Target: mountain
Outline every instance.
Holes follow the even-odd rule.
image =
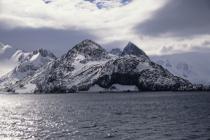
[[[155,56],[151,56],[151,59],[155,62],[167,69],[173,74],[188,80],[194,84],[199,84],[210,85],[210,77],[209,79],[210,71],[210,57],[209,53],[197,52],[190,52],[188,53],[175,54],[169,55]]]
[[[10,71],[16,67],[14,66],[17,66],[20,61],[26,57],[27,57],[28,53],[21,50],[16,49],[9,45],[5,45],[2,43],[0,43],[0,68],[1,66],[0,72],[0,76],[4,75],[5,74],[9,71]]]
[[[4,45],[4,44],[0,42],[0,58],[1,62],[3,60],[10,60],[16,62],[18,62],[25,58],[29,53],[23,51],[18,49],[16,49],[9,45]]]
[[[120,56],[122,54],[122,50],[118,48],[115,48],[113,49],[108,53],[118,56]]]
[[[6,88],[18,93],[66,93],[84,91],[90,92],[97,91],[97,92],[102,91],[154,91],[177,90],[192,90],[193,86],[190,82],[181,78],[175,76],[161,66],[151,61],[149,57],[140,49],[132,43],[128,43],[120,56],[113,55],[109,53],[98,44],[90,40],[85,40],[76,45],[65,54],[58,59],[51,61],[36,71],[33,75],[25,77],[24,79]]]
[[[149,59],[149,58],[145,53],[143,50],[139,49],[136,45],[131,42],[130,41],[124,49],[121,55],[121,56],[130,55],[136,56],[139,57],[144,57],[145,59]]]
[[[49,62],[56,59],[56,57],[50,52],[46,50],[42,49],[39,49],[32,52],[26,53],[22,53],[22,51],[16,51],[16,53],[11,57],[18,58],[19,63],[17,65],[14,69],[5,75],[0,78],[0,87],[7,87],[18,82],[18,81],[22,80],[26,77],[33,75],[35,72],[37,70]]]

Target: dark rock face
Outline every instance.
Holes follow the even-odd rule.
[[[181,78],[177,77],[173,75],[168,71],[159,65],[151,61],[147,55],[135,45],[131,43],[127,45],[120,56],[116,57],[117,56],[112,57],[108,52],[99,45],[90,40],[85,40],[75,46],[60,58],[53,61],[39,69],[33,76],[28,77],[20,82],[13,86],[13,90],[23,84],[23,87],[29,83],[37,85],[34,92],[55,93],[64,93],[82,91],[88,91],[93,85],[98,85],[102,88],[106,89],[111,88],[113,84],[128,85],[134,85],[138,87],[139,91],[149,91],[182,90],[191,90],[193,87],[191,83]]]
[[[76,45],[71,49],[68,52],[68,53],[63,56],[62,55],[62,59],[68,59],[68,60],[75,56],[75,55],[80,54],[85,56],[85,58],[90,59],[98,60],[102,58],[106,58],[108,53],[107,54],[106,50],[101,47],[101,46],[94,42],[90,40],[85,40]]]
[[[122,50],[118,48],[115,48],[113,49],[108,53],[118,56],[120,56],[122,54]]]
[[[40,49],[33,51],[33,55],[37,55],[35,54],[41,53],[39,54],[43,57],[49,57],[55,59],[56,59],[56,56],[54,54],[47,50],[40,48]]]
[[[121,55],[122,56],[128,55],[132,55],[140,57],[142,56],[146,58],[150,58],[145,54],[145,52],[140,49],[134,44],[130,42],[129,42],[125,48],[124,49]]]
[[[192,86],[193,87],[191,83],[183,79],[181,79],[177,77],[172,76],[168,73],[164,71],[152,70],[145,71],[144,69],[140,75],[139,77],[138,86],[140,90],[147,91],[162,91],[185,90],[192,90]]]
[[[113,84],[130,85],[136,85],[139,89],[141,91],[154,91],[175,90],[192,90],[192,86],[193,87],[191,83],[183,79],[174,76],[169,72],[160,66],[152,62],[147,62],[143,61],[137,57],[131,57],[127,58],[119,58],[114,61],[115,62],[107,63],[107,64],[102,71],[102,75],[98,80],[96,83],[97,84],[104,88],[110,88]],[[110,73],[106,74],[108,70]],[[146,65],[144,65],[145,62]],[[148,63],[149,66],[147,66]]]

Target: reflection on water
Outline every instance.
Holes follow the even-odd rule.
[[[0,94],[0,139],[74,139],[78,140],[109,139],[117,140],[121,139],[126,140],[132,140],[139,139],[143,140],[152,139],[169,139],[173,140],[180,139],[201,139],[205,140],[210,138],[210,94],[204,93],[188,93],[184,94],[176,93],[144,93],[140,94],[82,94],[34,95],[10,95]]]

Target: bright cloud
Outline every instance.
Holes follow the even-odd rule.
[[[105,45],[110,44],[114,42],[123,42],[132,41],[144,49],[147,53],[152,54],[156,54],[161,52],[162,47],[175,46],[177,50],[181,50],[188,51],[191,47],[200,45],[209,38],[209,35],[204,35],[197,37],[186,38],[180,41],[180,38],[172,37],[157,37],[144,35],[143,33],[139,32],[138,33],[134,30],[136,26],[145,21],[151,18],[154,13],[159,9],[163,7],[170,0],[133,0],[129,3],[123,4],[121,0],[52,0],[45,0],[45,2],[42,0],[1,0],[0,7],[1,11],[0,20],[0,28],[2,27],[8,30],[12,30],[18,28],[31,28],[35,29],[42,28],[49,28],[61,30],[84,30],[89,32],[98,38],[97,42],[98,41]],[[101,4],[105,8],[100,8]]]
[[[157,0],[155,3],[154,0],[149,0],[145,1],[135,0],[125,6],[116,7],[116,4],[119,4],[119,0],[109,1],[108,5],[115,5],[115,8],[110,8],[98,9],[95,3],[92,3],[88,1],[80,0],[55,0],[52,2],[47,4],[40,0],[34,0],[33,2],[30,0],[23,0],[19,1],[13,0],[2,0],[1,3],[2,7],[0,21],[6,27],[11,29],[14,28],[24,27],[37,28],[45,27],[61,29],[72,29],[70,28],[79,29],[87,29],[98,36],[106,43],[115,40],[128,40],[132,39],[135,35],[131,30],[135,25],[149,17],[151,12],[157,9],[164,4],[164,0]]]

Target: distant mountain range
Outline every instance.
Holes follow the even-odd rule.
[[[151,60],[161,65],[165,68],[169,70],[173,74],[188,80],[194,84],[199,84],[210,85],[210,55],[209,53],[199,52],[187,52],[189,53],[184,53],[168,55],[155,56],[151,56]]]
[[[10,61],[14,61],[13,67],[14,66],[15,66],[10,72],[4,75],[0,78],[0,87],[8,87],[12,85],[17,83],[17,82],[22,80],[27,77],[32,76],[36,71],[37,70],[49,62],[56,59],[55,55],[52,53],[46,50],[42,49],[39,49],[32,52],[28,52],[26,53],[22,51],[18,50],[8,59]]]
[[[1,67],[0,71],[1,75],[0,76],[3,74],[5,74],[9,71],[10,71],[15,68],[15,66],[28,55],[28,52],[25,52],[21,50],[18,50],[9,45],[6,45],[2,43],[0,43],[0,67]]]
[[[160,65],[151,61],[149,57],[144,52],[131,42],[130,41],[123,51],[115,49],[110,52],[108,52],[98,44],[90,40],[85,40],[76,45],[65,54],[58,58],[49,51],[42,49],[27,53],[22,52],[20,56],[18,54],[18,60],[14,69],[7,74],[0,78],[0,88],[2,91],[6,91],[18,93],[64,93],[79,92],[83,91],[88,92],[100,92],[145,91],[176,91],[207,90],[207,88],[200,86],[196,86],[187,80],[176,76]],[[155,57],[154,60],[158,60]]]

